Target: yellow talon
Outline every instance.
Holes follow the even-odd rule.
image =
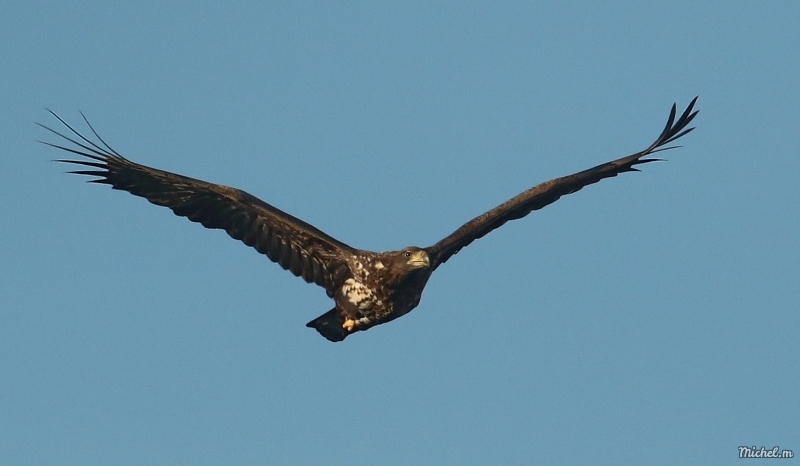
[[[343,324],[342,327],[348,331],[352,331],[355,325],[355,321],[351,319],[346,319]]]

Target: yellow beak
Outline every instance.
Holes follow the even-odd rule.
[[[428,256],[425,251],[419,251],[414,253],[413,253],[412,257],[408,260],[408,264],[412,265],[412,266],[421,268],[422,267],[430,267],[430,261]]]

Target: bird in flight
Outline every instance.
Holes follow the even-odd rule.
[[[221,229],[306,281],[323,287],[335,304],[333,309],[306,323],[330,341],[341,341],[351,334],[391,321],[408,313],[418,305],[424,288],[433,271],[461,249],[511,220],[518,219],[588,185],[624,172],[639,171],[636,166],[662,159],[647,158],[657,152],[678,147],[667,145],[695,129],[687,127],[696,115],[694,98],[676,121],[676,105],[672,106],[666,126],[652,144],[640,152],[567,176],[553,179],[533,187],[468,222],[434,245],[423,248],[412,246],[397,251],[373,252],[354,248],[330,236],[313,226],[241,190],[199,180],[138,164],[120,155],[101,138],[84,115],[84,120],[96,138],[96,143],[82,135],[54,112],[49,112],[70,131],[69,136],[43,125],[39,125],[67,141],[60,144],[42,143],[82,157],[78,160],[60,159],[56,161],[85,167],[70,173],[95,177],[90,182],[110,185],[114,189],[127,191],[160,206],[168,207],[176,214],[211,229]]]

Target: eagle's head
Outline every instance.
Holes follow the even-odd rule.
[[[417,247],[407,247],[398,252],[395,257],[393,262],[393,266],[400,270],[412,271],[417,269],[428,268],[430,267],[430,260],[426,251]]]

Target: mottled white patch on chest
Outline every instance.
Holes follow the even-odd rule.
[[[359,282],[358,282],[351,278],[345,281],[341,289],[342,292],[349,302],[355,305],[360,309],[365,309],[370,307],[374,299],[374,296],[371,290]]]

